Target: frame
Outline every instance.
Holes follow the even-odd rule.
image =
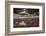
[[[6,17],[5,17],[5,23],[6,23],[6,35],[18,35],[18,34],[37,34],[37,33],[44,33],[45,32],[45,19],[44,18],[45,18],[45,3],[31,3],[31,2],[14,2],[14,1],[6,1],[6,7],[5,8],[7,8],[5,9],[6,10],[5,15]],[[37,16],[39,18],[39,26],[36,27],[33,26],[33,27],[27,27],[27,28],[15,28],[13,27],[14,25],[12,24],[13,23],[13,20],[14,18],[20,18],[20,19],[23,18],[22,15],[21,18],[20,18],[20,16],[19,17],[17,16],[16,17],[13,17],[14,14],[13,14],[13,7],[16,10],[16,8],[19,8],[20,9],[21,8],[21,9],[24,9],[24,8],[28,10],[30,7],[31,9],[36,9],[35,11],[38,9],[39,10],[39,16]],[[20,29],[22,29],[21,31]],[[21,7],[21,6],[23,6]],[[24,16],[24,17],[26,17]],[[23,30],[23,29],[25,29]],[[29,17],[30,18],[30,17]],[[34,18],[34,17],[33,17]],[[36,18],[36,17],[35,17]],[[17,20],[16,20],[17,21]],[[19,29],[19,30],[18,29]]]

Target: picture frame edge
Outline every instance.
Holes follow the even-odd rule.
[[[7,29],[8,29],[7,23],[8,24],[7,21],[8,19],[7,18],[8,15],[7,15],[7,8],[9,7],[7,6],[9,1],[5,2],[5,5],[6,7],[5,7],[5,35],[10,35],[8,34],[8,30]],[[43,30],[41,31],[41,33],[44,33],[45,32],[45,23],[44,22],[46,20],[44,19],[43,23],[44,23],[44,27],[43,27]],[[45,3],[40,3],[45,5]],[[11,35],[14,35],[14,34],[11,33]],[[44,9],[45,9],[45,6],[44,6]],[[46,14],[44,13],[44,15]],[[44,18],[46,17],[44,16]],[[25,34],[27,34],[25,33]],[[45,12],[45,11],[44,11]],[[40,33],[40,32],[39,33]],[[32,33],[33,34],[33,33]],[[37,34],[37,33],[36,33]],[[16,34],[15,35],[16,35]],[[18,34],[17,35],[18,35]]]

